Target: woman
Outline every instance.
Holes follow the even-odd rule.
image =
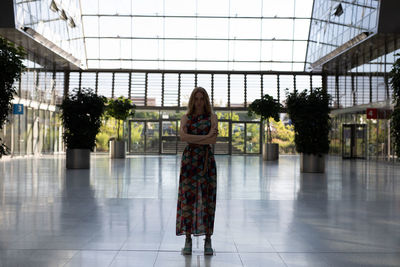
[[[191,235],[199,236],[205,234],[204,255],[213,255],[213,251],[211,243],[211,236],[213,233],[216,202],[216,163],[211,149],[210,144],[215,144],[218,132],[218,124],[217,117],[212,111],[209,97],[205,89],[201,87],[196,87],[192,92],[189,101],[187,114],[181,117],[180,132],[180,140],[188,143],[184,151],[182,156],[179,185],[177,210],[176,235],[186,235],[185,247],[181,250],[185,256],[192,254],[192,242]]]

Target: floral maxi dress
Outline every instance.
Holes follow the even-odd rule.
[[[196,235],[212,235],[213,233],[216,203],[216,190],[217,186],[216,163],[210,145],[206,145],[188,144],[184,150],[182,156],[179,183],[176,226],[176,234],[179,235],[191,234]],[[211,128],[211,119],[210,115],[202,115],[196,116],[192,115],[188,115],[187,128],[187,133],[194,135],[207,135]]]

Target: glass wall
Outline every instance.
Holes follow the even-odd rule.
[[[349,125],[354,124],[366,126],[366,159],[372,159],[387,160],[392,159],[394,155],[391,147],[389,135],[390,135],[390,120],[388,118],[374,119],[367,119],[365,112],[358,112],[356,113],[334,115],[332,119],[332,130],[330,136],[331,143],[330,146],[330,154],[342,156],[345,151],[343,151],[344,140],[343,139],[343,125]]]
[[[376,32],[379,1],[371,0],[340,1],[314,0],[312,19],[309,36],[309,40],[307,52],[307,62],[311,63],[315,62],[338,47],[360,34],[365,33],[370,34]]]
[[[301,71],[304,67],[305,56],[312,4],[313,0],[288,0],[274,1],[270,0],[252,1],[231,0],[217,1],[208,0],[196,1],[152,0],[145,3],[137,0],[127,1],[91,0],[93,1],[81,1],[85,40],[89,68],[128,69],[211,70],[259,71],[263,70],[286,71]]]
[[[29,35],[36,37],[36,34],[39,34],[59,47],[71,54],[76,58],[80,59],[85,65],[85,51],[84,47],[80,8],[80,0],[46,0],[36,1],[14,0],[16,24],[16,28],[21,29]],[[44,40],[37,40],[42,42]]]
[[[10,122],[6,124],[3,132],[5,143],[11,150],[13,156],[21,155],[21,156],[34,154],[59,152],[63,151],[62,136],[62,127],[59,118],[59,111],[55,104],[60,104],[63,97],[64,85],[64,72],[48,71],[42,66],[28,59],[23,60],[28,70],[22,74],[20,80],[14,84],[18,94],[14,97],[13,104],[24,104],[24,113],[20,115],[16,115],[10,114]]]
[[[97,93],[106,97],[116,97],[123,96],[131,99],[138,106],[175,108],[186,107],[192,90],[196,86],[200,86],[206,89],[210,97],[210,101],[215,108],[228,108],[245,110],[250,103],[265,94],[269,94],[283,103],[286,97],[286,88],[291,92],[295,89],[301,90],[313,88],[322,87],[322,75],[318,73],[292,72],[238,72],[174,71],[129,71],[118,70],[111,72],[99,71],[95,73],[90,71],[74,72],[68,72],[69,91],[86,87],[94,89]],[[60,87],[56,92],[62,92]]]
[[[60,121],[56,118],[57,112],[47,110],[43,110],[27,105],[29,106],[24,106],[24,114],[18,115],[10,114],[10,121],[5,126],[2,132],[2,139],[11,151],[13,156],[23,156],[27,155],[59,152],[63,152],[62,137],[62,127]]]

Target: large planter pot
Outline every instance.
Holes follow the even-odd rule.
[[[325,155],[323,154],[304,154],[302,153],[300,157],[300,168],[301,172],[308,173],[324,173],[325,171]]]
[[[69,169],[89,169],[90,167],[90,149],[67,149],[66,154],[66,168]]]
[[[125,158],[125,153],[126,155],[125,148],[125,141],[110,140],[109,143],[110,151],[109,149],[110,158]]]
[[[279,144],[273,143],[266,143],[268,144],[263,144],[263,160],[267,161],[271,161],[278,160],[279,156]]]

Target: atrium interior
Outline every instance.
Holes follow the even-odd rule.
[[[25,68],[13,85],[16,90],[7,122],[0,129],[0,140],[9,150],[0,159],[0,266],[400,266],[399,223],[400,167],[392,131],[392,114],[395,108],[390,73],[400,54],[400,18],[396,12],[400,7],[397,0],[284,0],[224,1],[130,0],[113,1],[103,0],[2,0],[0,14],[0,37],[23,48]],[[212,256],[203,255],[204,236],[193,236],[193,255],[183,255],[184,237],[176,235],[177,203],[183,154],[188,144],[180,139],[181,118],[187,113],[191,92],[196,87],[202,87],[207,91],[213,111],[217,117],[218,136],[210,151],[215,155],[217,178],[215,225],[212,241],[214,252]],[[134,112],[117,127],[117,119],[103,117],[87,170],[67,168],[67,147],[61,106],[68,95],[89,90],[109,101],[122,97],[134,104]],[[303,173],[303,158],[296,148],[294,122],[289,114],[288,97],[293,92],[321,90],[329,94],[329,150],[324,159],[324,173]],[[272,141],[279,144],[279,160],[263,161],[266,122],[248,112],[252,103],[267,94],[273,97],[280,106],[279,121],[271,121]],[[125,142],[124,158],[112,158],[111,143],[120,134]]]

